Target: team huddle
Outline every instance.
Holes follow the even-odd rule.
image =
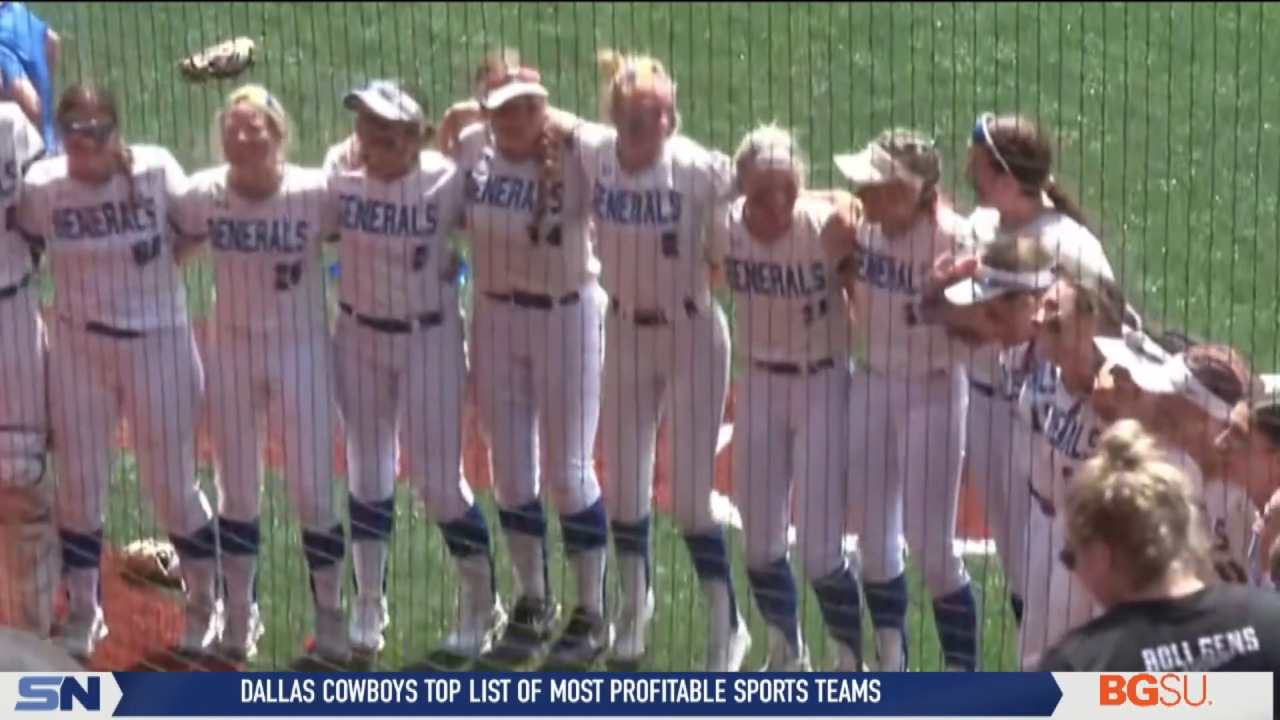
[[[768,670],[810,670],[789,532],[836,649],[835,670],[907,670],[908,551],[925,580],[947,669],[980,670],[979,612],[955,534],[964,465],[980,486],[1011,597],[1023,666],[1100,608],[1073,576],[1058,512],[1071,476],[1115,418],[1140,418],[1200,482],[1220,573],[1242,583],[1259,577],[1248,548],[1265,494],[1247,476],[1276,445],[1251,431],[1259,380],[1230,348],[1149,334],[1117,284],[1103,245],[1053,179],[1049,139],[1021,116],[979,118],[966,167],[982,207],[966,217],[941,193],[941,154],[926,134],[894,129],[834,163],[851,189],[808,189],[803,155],[791,133],[770,124],[749,132],[732,158],[680,134],[674,81],[654,58],[603,54],[603,124],[554,108],[536,70],[507,55],[483,63],[476,100],[452,105],[435,135],[419,103],[397,84],[379,80],[346,96],[354,131],[314,169],[290,163],[291,120],[277,99],[258,85],[233,91],[216,120],[225,163],[188,176],[167,149],[123,142],[112,96],[99,87],[72,86],[56,106],[64,154],[41,159],[41,136],[13,105],[0,106],[8,225],[0,260],[0,540],[20,549],[23,622],[48,634],[59,582],[68,600],[61,638],[70,654],[87,660],[108,631],[99,599],[102,547],[117,422],[129,425],[140,484],[181,560],[186,622],[177,653],[246,661],[264,631],[256,596],[264,437],[278,435],[288,498],[299,523],[316,614],[311,662],[337,664],[382,650],[390,618],[386,595],[399,453],[424,514],[437,524],[457,573],[459,611],[441,650],[461,660],[552,667],[638,667],[647,653],[657,575],[651,559],[654,467],[660,422],[670,425],[671,510],[704,596],[707,671],[740,671],[751,642],[732,578],[726,532],[712,506],[717,447],[733,361],[743,368],[734,426],[734,483],[751,593],[768,629]],[[462,472],[463,408],[472,401],[486,439],[517,595],[509,604],[497,595],[492,532]],[[216,294],[208,338],[194,338],[181,268],[202,252],[211,256]],[[549,582],[547,494],[557,514],[576,594],[566,618]],[[218,492],[212,503],[197,483],[196,433],[203,417],[213,444]],[[335,431],[345,439],[348,524],[343,522],[331,452]],[[336,322],[330,322],[324,259],[327,246],[339,256]],[[47,328],[32,277],[47,263],[55,293]],[[468,342],[458,272],[467,254],[474,301]],[[610,538],[620,604],[605,606]],[[592,463],[598,435],[610,481],[603,493]],[[874,657],[863,658],[863,606],[874,628]],[[843,547],[847,534],[860,538],[855,562]],[[355,595],[343,598],[348,553]]]

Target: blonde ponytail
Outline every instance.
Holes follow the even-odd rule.
[[[616,78],[620,74],[627,63],[626,57],[617,50],[607,48],[600,51],[597,56],[597,63],[602,83],[608,87],[612,87]]]

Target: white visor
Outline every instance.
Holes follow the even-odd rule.
[[[1141,331],[1125,328],[1123,336],[1119,338],[1103,337],[1094,337],[1094,344],[1107,361],[1127,371],[1137,386],[1147,392],[1162,394],[1171,394],[1178,391],[1166,366],[1170,356],[1153,341]]]
[[[1106,359],[1127,370],[1137,386],[1147,392],[1159,394],[1177,394],[1190,401],[1210,416],[1224,422],[1231,419],[1232,406],[1220,398],[1194,376],[1181,354],[1170,357],[1144,334],[1127,330],[1125,338],[1095,338],[1095,344]]]
[[[401,122],[422,123],[424,118],[422,108],[417,102],[394,83],[382,80],[372,81],[367,87],[348,93],[344,99],[344,106],[350,110],[363,109],[383,119],[393,122]]]
[[[833,161],[838,171],[854,186],[870,186],[881,185],[897,180],[918,188],[924,184],[924,180],[895,159],[890,153],[880,146],[874,143],[855,154],[834,156]]]
[[[544,86],[536,82],[518,81],[513,81],[500,86],[486,93],[482,100],[484,107],[490,109],[495,109],[518,97],[530,96],[544,98],[548,97],[548,92]]]
[[[1044,290],[1051,286],[1056,279],[1056,275],[1049,269],[1036,272],[1011,272],[994,268],[980,267],[974,277],[962,280],[947,287],[943,293],[949,303],[958,306],[964,306],[981,304],[1012,293]]]

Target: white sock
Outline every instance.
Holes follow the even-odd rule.
[[[373,540],[360,540],[352,543],[351,551],[358,598],[362,600],[375,600],[383,597],[384,576],[388,554],[388,545],[385,541]]]
[[[575,553],[573,557],[573,562],[576,575],[579,605],[603,617],[604,605],[604,578],[607,558],[605,547],[600,549]]]
[[[617,558],[621,595],[621,614],[638,619],[645,612],[648,592],[647,581],[646,561],[644,557],[635,555],[623,554]]]
[[[253,582],[256,571],[257,559],[256,555],[236,555],[224,554],[222,559],[223,575],[225,584],[226,602],[230,605],[245,607],[251,606],[254,601]]]
[[[65,578],[68,600],[68,613],[73,618],[89,618],[93,616],[99,607],[98,590],[101,571],[97,568],[76,568],[67,570]]]
[[[342,579],[341,572],[343,563],[339,562],[328,567],[311,572],[311,576],[317,607],[327,609],[340,609],[342,605]],[[381,589],[380,582],[376,587]]]
[[[542,538],[518,533],[509,533],[508,538],[508,546],[520,594],[539,599],[545,599],[547,595],[545,572],[544,544]]]

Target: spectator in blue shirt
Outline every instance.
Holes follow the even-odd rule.
[[[54,125],[53,90],[53,77],[59,61],[61,40],[45,21],[20,2],[0,2],[0,79],[9,98],[17,103],[34,123],[42,128],[46,147],[50,151],[56,148],[57,138]]]

